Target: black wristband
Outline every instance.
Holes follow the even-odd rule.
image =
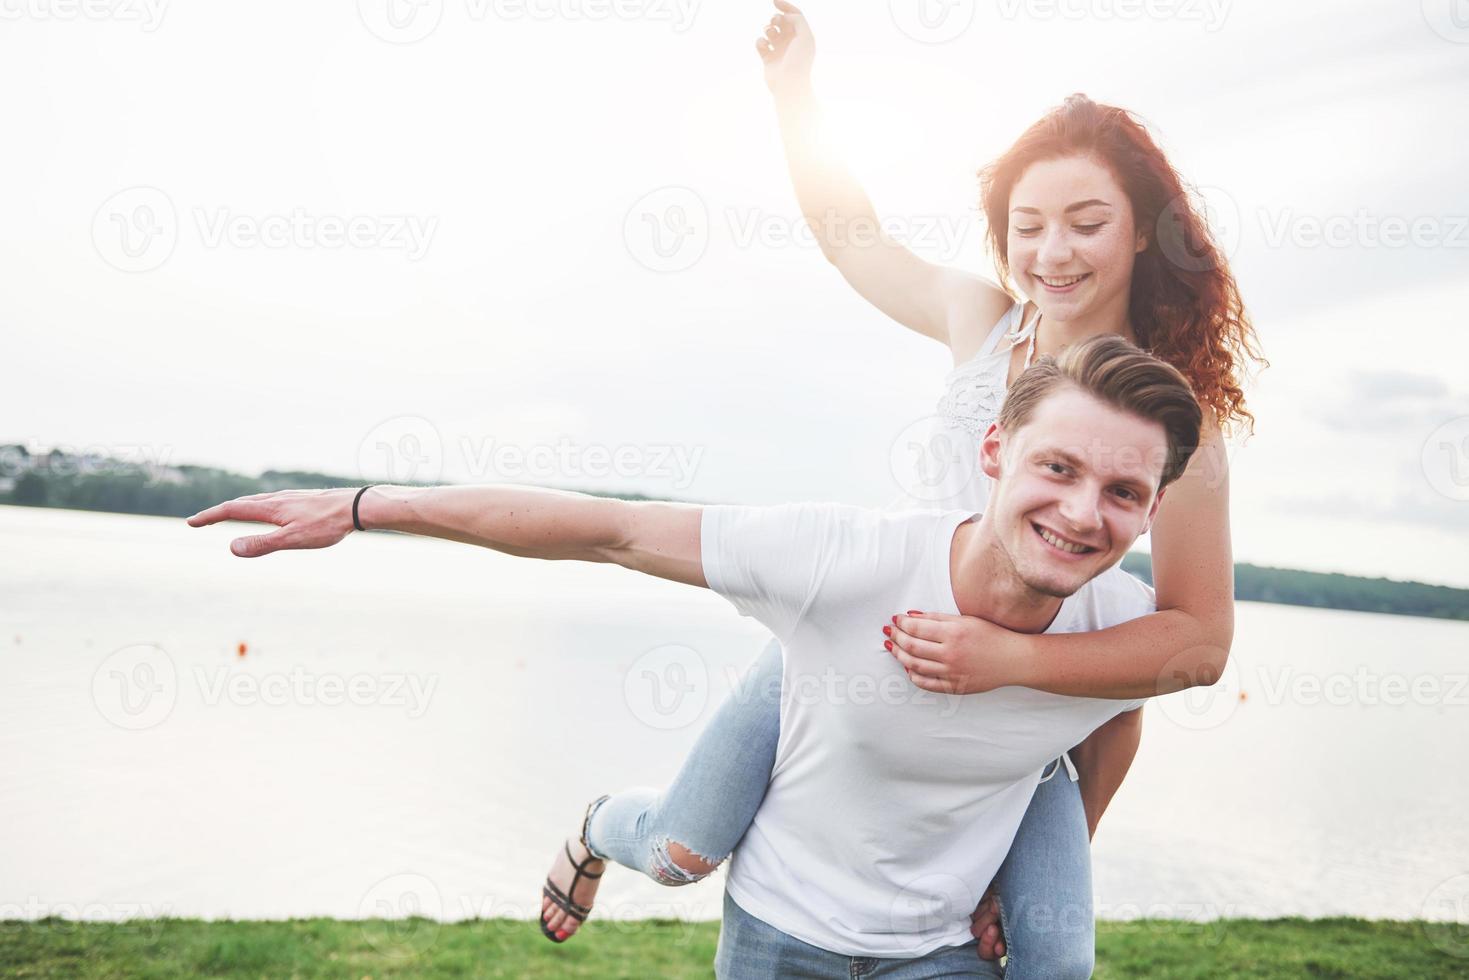
[[[354,498],[352,509],[352,516],[354,527],[359,531],[364,531],[359,519],[358,510],[358,505],[362,496],[371,486],[365,486],[359,490]]]

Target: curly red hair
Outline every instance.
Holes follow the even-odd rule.
[[[1202,407],[1208,410],[1226,433],[1239,423],[1252,431],[1255,417],[1247,410],[1241,384],[1243,369],[1252,361],[1268,367],[1259,350],[1258,340],[1225,257],[1181,179],[1140,120],[1126,110],[1094,102],[1082,94],[1072,95],[1030,127],[1003,155],[980,171],[982,204],[1001,282],[1011,282],[1008,254],[1009,199],[1014,184],[1033,162],[1070,156],[1091,157],[1109,168],[1130,200],[1137,229],[1147,232],[1147,248],[1136,256],[1131,285],[1129,315],[1138,344],[1175,367],[1188,379]]]

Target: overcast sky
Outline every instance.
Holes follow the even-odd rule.
[[[866,306],[803,238],[753,40],[770,15],[765,3],[678,0],[390,0],[232,5],[156,0],[0,0],[0,122],[9,151],[0,192],[6,284],[0,303],[6,369],[0,391],[0,441],[236,468],[311,468],[371,479],[523,480],[725,501],[833,499],[881,506],[899,489],[892,457],[903,431],[933,410],[948,354]],[[1185,176],[1203,190],[1272,364],[1249,390],[1259,432],[1233,452],[1233,528],[1237,560],[1469,585],[1469,194],[1469,2],[1210,0],[811,1],[819,93],[841,146],[882,212],[922,255],[992,275],[976,216],[976,170],[1045,110],[1076,90],[1143,115]]]

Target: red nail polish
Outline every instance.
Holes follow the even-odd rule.
[[[884,645],[885,649],[890,652],[893,648],[893,643],[889,640],[885,640]]]
[[[910,615],[922,615],[921,611],[915,610],[909,610],[908,613]]]
[[[892,616],[892,622],[895,626],[897,623],[898,618],[896,614]]]
[[[883,634],[886,636],[891,636],[892,628],[893,627],[885,625],[882,629]]]

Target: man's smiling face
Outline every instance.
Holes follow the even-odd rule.
[[[1018,579],[1035,593],[1064,598],[1119,561],[1137,538],[1149,528],[1162,498],[1159,486],[1168,452],[1167,435],[1162,425],[1104,403],[1073,386],[1064,386],[1037,404],[1031,417],[1015,432],[992,426],[981,445],[981,466],[996,482],[988,503],[995,543]]]

